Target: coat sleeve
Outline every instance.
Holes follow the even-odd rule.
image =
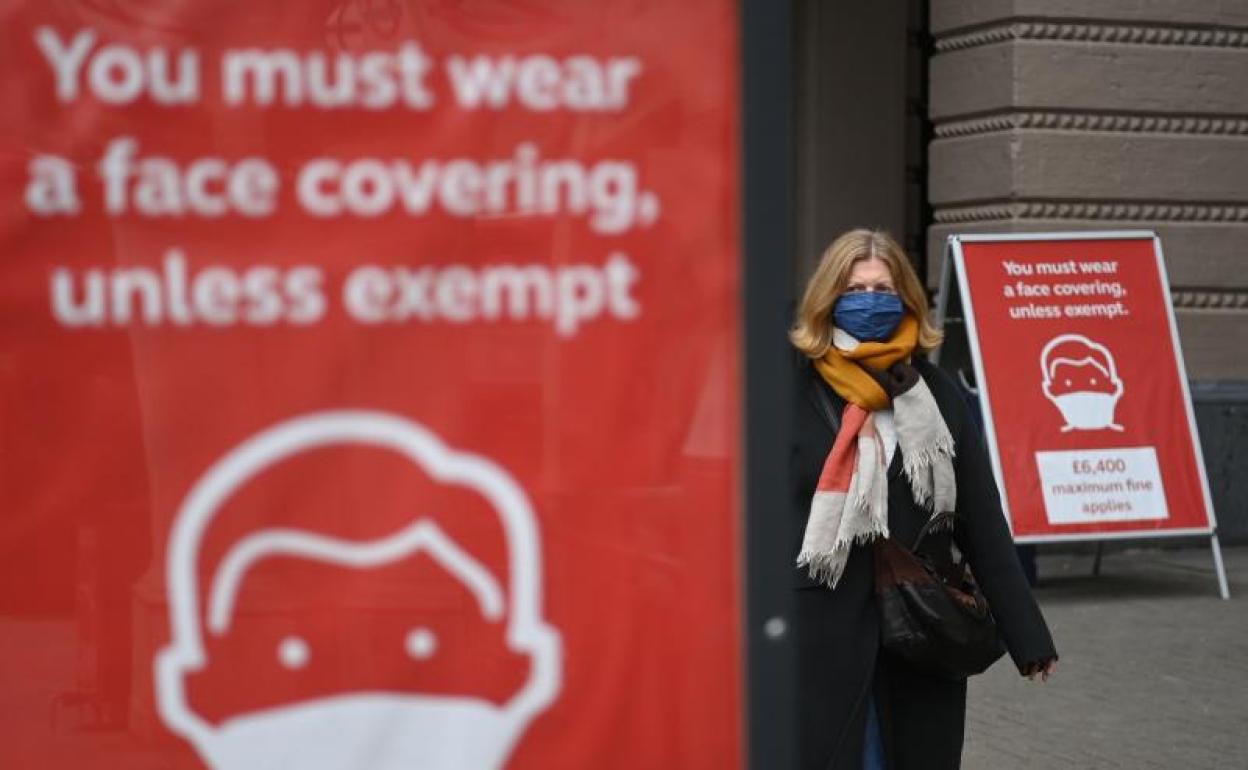
[[[1019,670],[1022,674],[1029,664],[1057,657],[1053,640],[1025,577],[1002,508],[999,494],[981,435],[965,401],[951,381],[946,380],[942,401],[954,415],[956,452],[957,513],[954,536],[959,548],[963,551],[996,619],[1006,647]]]

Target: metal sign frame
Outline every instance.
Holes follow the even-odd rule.
[[[1036,233],[959,234],[947,236],[935,311],[935,322],[944,328],[953,290],[957,292],[966,329],[967,341],[979,391],[989,455],[994,476],[1001,493],[1002,508],[1012,533],[1013,525],[1006,493],[999,448],[991,407],[991,394],[978,339],[976,320],[965,267],[962,243],[1029,241],[1110,240],[1151,240],[1163,292],[1169,294],[1169,281],[1159,236],[1151,230],[1075,231]],[[1208,525],[1169,530],[1031,535],[1015,538],[1019,544],[1161,538],[1208,535],[1211,547],[1221,597],[1228,600],[1229,590],[1217,532],[1216,518],[1209,485],[1172,303],[1166,302],[1166,311],[1189,430],[1195,449],[1196,460]]]

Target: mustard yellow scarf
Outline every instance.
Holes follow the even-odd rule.
[[[918,342],[918,324],[913,315],[907,313],[902,319],[892,338],[882,342],[861,342],[853,350],[845,351],[839,349],[833,344],[821,358],[813,360],[815,368],[827,383],[840,395],[849,402],[869,411],[877,411],[890,405],[891,397],[877,381],[862,368],[866,366],[878,371],[886,370],[894,364],[909,359]]]

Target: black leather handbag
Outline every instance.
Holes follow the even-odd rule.
[[[920,551],[923,541],[942,518],[954,514],[946,513],[931,519],[922,528],[913,547],[909,549],[886,537],[874,543],[875,587],[881,623],[882,646],[919,668],[947,679],[960,679],[983,672],[1003,655],[1004,650],[993,615],[985,598],[975,582],[963,556],[940,566]]]

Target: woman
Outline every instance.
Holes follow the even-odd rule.
[[[790,338],[799,353],[796,438],[792,456],[792,506],[800,539],[794,543],[796,599],[795,627],[799,664],[799,734],[803,768],[926,770],[959,767],[964,730],[966,682],[938,678],[903,662],[880,647],[871,542],[886,535],[909,547],[932,514],[955,510],[954,525],[926,538],[923,551],[947,559],[953,544],[965,555],[995,615],[1005,646],[1022,674],[1043,680],[1053,673],[1058,655],[1018,562],[978,428],[954,382],[922,357],[941,342],[941,333],[930,324],[923,287],[898,244],[883,232],[856,229],[839,237],[827,250],[807,286]]]

